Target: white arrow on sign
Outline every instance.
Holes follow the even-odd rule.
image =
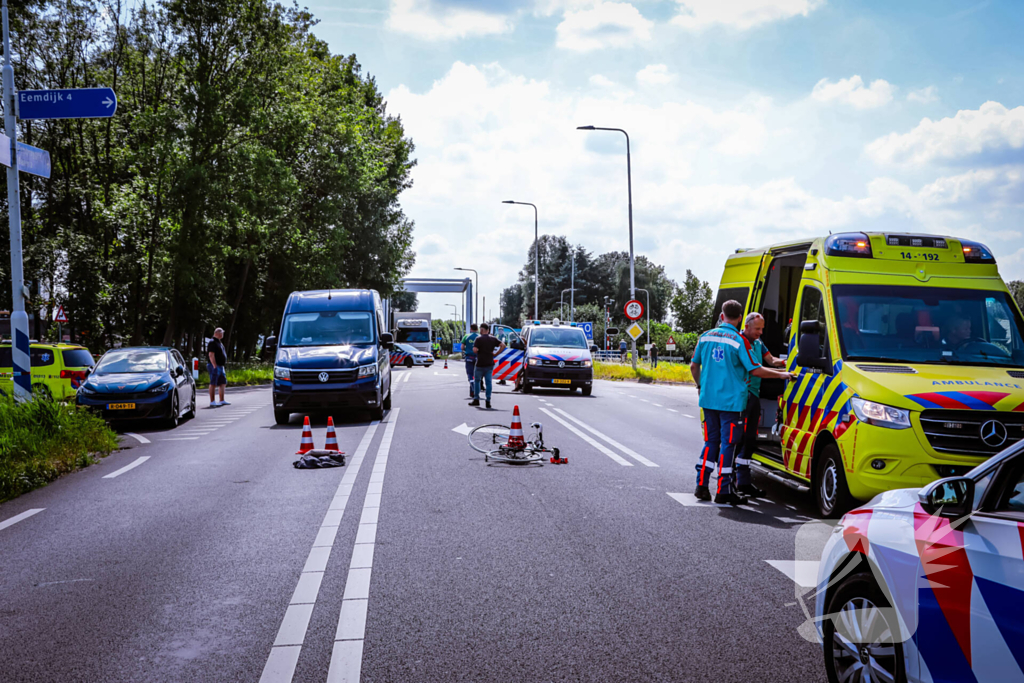
[[[100,102],[105,105],[108,109],[116,103],[113,100],[108,97],[104,100]]]

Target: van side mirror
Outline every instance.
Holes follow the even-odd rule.
[[[276,336],[272,336],[266,337],[264,342],[264,346],[267,351],[274,351],[277,346],[277,340]]]
[[[596,345],[591,345],[590,347],[590,351],[593,355],[593,353],[597,353],[599,349],[598,348]]]
[[[509,344],[510,348],[516,350],[525,351],[525,346],[524,342],[520,339],[512,339]]]
[[[381,345],[390,350],[394,348],[394,336],[390,333],[380,333],[380,339]]]
[[[973,479],[966,477],[951,477],[936,481],[923,488],[919,493],[919,501],[924,511],[930,515],[937,515],[947,518],[959,518],[970,514],[973,506],[975,484]]]

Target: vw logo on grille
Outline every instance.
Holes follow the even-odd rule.
[[[559,361],[558,363],[558,367],[560,368],[564,368],[565,366],[565,362],[563,361]]]
[[[318,376],[319,381],[323,383],[326,383],[329,379],[329,373],[327,372],[320,372]]]
[[[1007,428],[1000,422],[996,420],[990,420],[982,424],[980,431],[980,435],[983,442],[990,447],[1000,447],[1005,443],[1008,435]]]

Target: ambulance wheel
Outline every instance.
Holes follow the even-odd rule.
[[[847,486],[842,460],[838,447],[833,442],[825,446],[818,457],[821,459],[814,485],[815,489],[815,499],[820,513],[823,518],[831,518],[838,517],[854,507],[854,502]]]
[[[880,680],[906,683],[903,644],[896,615],[870,573],[856,573],[842,582],[828,601],[822,625],[826,673],[830,683],[854,680]]]
[[[411,357],[408,357],[404,362],[404,366],[407,368],[412,368],[414,364],[414,363]]]
[[[524,380],[522,386],[522,393],[527,394],[532,393],[533,386],[528,383]]]
[[[275,424],[280,425],[287,425],[289,422],[291,413],[286,410],[282,410],[274,409]]]
[[[581,391],[583,396],[591,396],[592,392],[592,387],[590,386],[585,386],[581,388]]]

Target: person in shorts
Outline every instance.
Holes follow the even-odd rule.
[[[209,393],[211,408],[230,404],[225,399],[226,375],[226,349],[221,341],[224,335],[224,329],[217,327],[207,347],[208,359],[207,369],[210,380]],[[219,386],[219,401],[215,401],[215,390]]]

